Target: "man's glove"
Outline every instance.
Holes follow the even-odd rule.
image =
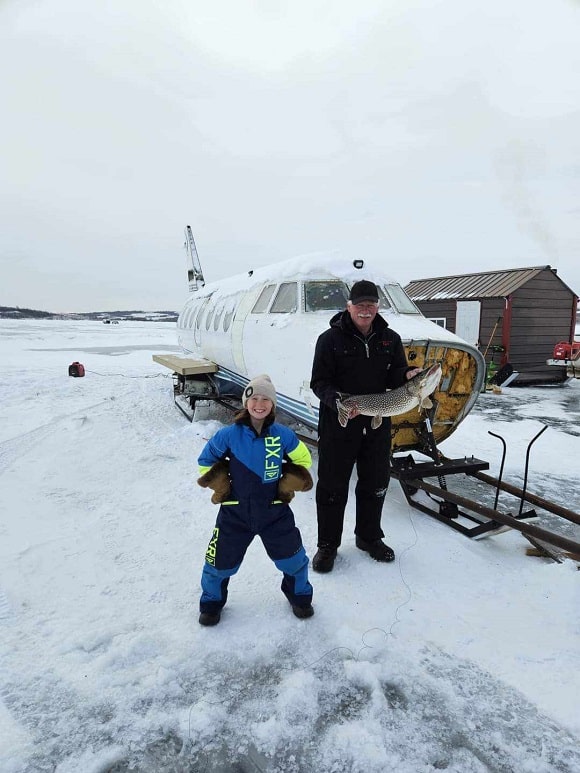
[[[283,474],[279,480],[278,489],[278,497],[282,502],[289,503],[294,497],[296,491],[308,491],[312,489],[313,485],[313,480],[308,470],[303,466],[288,462],[283,465]]]
[[[225,460],[221,460],[216,463],[205,473],[197,480],[198,485],[204,488],[209,487],[214,491],[211,498],[212,503],[217,504],[227,500],[230,495],[231,488],[229,476],[229,461]]]

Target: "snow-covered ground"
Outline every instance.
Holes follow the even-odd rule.
[[[297,621],[279,588],[280,576],[256,540],[230,587],[230,599],[219,626],[209,629],[198,625],[199,576],[216,512],[207,492],[196,486],[197,456],[204,443],[228,418],[214,410],[207,419],[190,425],[173,405],[170,373],[152,362],[151,354],[177,348],[172,324],[127,322],[115,327],[74,321],[1,322],[0,329],[0,770],[4,773],[101,773],[187,771],[348,771],[412,773],[440,770],[462,773],[580,771],[580,576],[576,564],[526,556],[527,541],[515,531],[474,542],[408,506],[396,481],[389,490],[382,524],[398,558],[391,566],[374,563],[354,546],[352,504],[334,573],[313,576],[315,617]],[[449,456],[472,454],[490,461],[496,473],[502,446],[487,431],[503,434],[509,446],[504,478],[521,483],[526,446],[546,422],[549,427],[533,447],[528,488],[580,511],[580,380],[559,388],[507,390],[501,395],[483,394],[473,412],[441,449]],[[296,497],[294,511],[310,556],[316,548],[314,491]],[[86,378],[68,378],[68,365],[76,359],[86,365]]]

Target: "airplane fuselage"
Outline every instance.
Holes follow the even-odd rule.
[[[480,352],[449,331],[426,319],[394,280],[365,263],[364,268],[354,267],[358,262],[338,258],[324,259],[301,258],[270,266],[207,285],[191,293],[178,319],[178,340],[184,351],[216,363],[220,367],[216,375],[227,391],[241,392],[249,380],[260,373],[268,373],[277,389],[279,408],[308,427],[316,428],[319,402],[308,387],[317,337],[327,329],[332,315],[346,307],[350,286],[359,279],[369,279],[378,285],[380,293],[380,313],[402,338],[410,364],[423,367],[436,361],[442,362],[443,374],[438,400],[447,402],[447,410],[437,407],[443,417],[439,429],[439,437],[447,436],[472,406],[482,386],[485,369]],[[394,429],[399,424],[399,447],[404,448],[416,447],[416,435],[412,428],[420,418],[406,415],[393,420]]]

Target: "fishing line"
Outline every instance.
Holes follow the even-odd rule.
[[[363,645],[360,649],[355,659],[359,660],[362,652],[367,649],[373,649],[374,646],[366,642],[365,637],[373,631],[378,631],[383,633],[386,640],[390,636],[394,636],[393,631],[396,625],[402,622],[399,613],[401,609],[409,604],[413,596],[411,587],[405,578],[402,569],[402,560],[406,553],[416,546],[418,542],[418,534],[413,520],[410,506],[407,503],[407,514],[413,530],[414,536],[413,542],[406,546],[399,554],[397,562],[400,577],[401,581],[407,592],[407,598],[396,607],[393,619],[388,631],[380,627],[376,627],[369,629],[363,633],[362,638]]]
[[[114,376],[127,378],[132,379],[145,379],[162,377],[163,378],[172,378],[171,374],[160,373],[156,374],[135,376],[130,376],[125,374],[117,373],[102,373],[90,370],[85,368],[85,373],[90,373],[96,375],[107,377]]]

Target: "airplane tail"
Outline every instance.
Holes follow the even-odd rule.
[[[191,227],[188,225],[185,229],[186,240],[184,245],[187,253],[188,276],[189,292],[195,292],[204,286],[205,282]]]

